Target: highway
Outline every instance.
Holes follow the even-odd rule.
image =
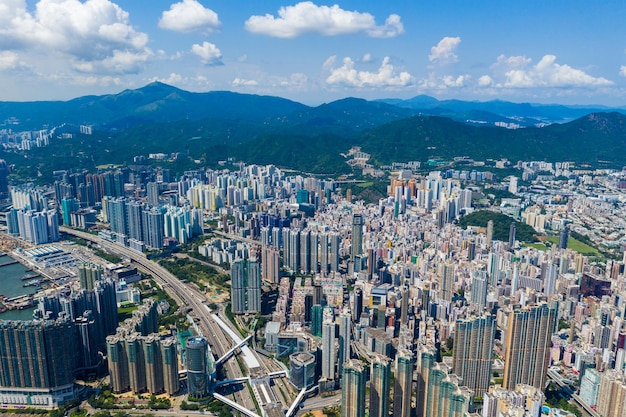
[[[222,330],[212,318],[210,310],[205,303],[205,295],[196,287],[182,283],[178,278],[156,263],[147,259],[146,255],[114,243],[95,235],[61,226],[60,231],[64,233],[78,237],[97,244],[106,249],[132,261],[141,269],[150,274],[179,305],[190,307],[197,320],[197,325],[209,342],[215,355],[219,357],[225,353],[231,348],[230,339]],[[248,389],[245,385],[242,389],[234,392],[234,401],[242,405],[249,410],[256,412],[255,406]],[[228,378],[236,378],[245,376],[234,358],[223,363]]]

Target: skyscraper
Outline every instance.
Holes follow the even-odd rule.
[[[513,249],[516,239],[516,224],[513,220],[510,225],[509,236],[508,246],[509,250]]]
[[[438,273],[440,281],[440,298],[447,301],[451,302],[454,292],[455,272],[455,268],[453,264],[449,262],[440,265],[439,268]]]
[[[110,377],[110,381],[113,392],[118,393],[128,391],[130,388],[130,378],[128,366],[128,361],[123,337],[119,335],[114,335],[106,337],[107,351],[107,357]]]
[[[493,238],[493,230],[494,224],[492,220],[489,220],[487,224],[486,239],[486,246],[488,250],[491,249],[492,242]]]
[[[369,417],[388,417],[389,411],[389,402],[390,388],[389,384],[390,378],[390,360],[388,357],[380,355],[374,355],[371,365]]]
[[[130,334],[126,339],[126,354],[128,361],[128,366],[130,385],[130,389],[135,393],[141,393],[147,390],[146,379],[146,370],[144,358],[143,341],[138,333]]]
[[[323,311],[323,307],[319,304],[315,304],[312,306],[311,323],[311,333],[316,336],[321,337],[322,335]]]
[[[345,311],[339,315],[339,350],[338,355],[339,373],[341,373],[343,369],[343,363],[350,359],[351,331],[351,314],[347,311]]]
[[[455,327],[453,351],[453,370],[462,380],[464,385],[474,391],[474,396],[483,396],[489,386],[491,374],[491,369],[493,346],[496,324],[493,316],[484,316],[482,317],[461,321],[457,321]]]
[[[261,312],[261,288],[260,269],[257,260],[238,259],[231,266],[231,311],[235,314],[242,314],[250,312]]]
[[[186,360],[186,364],[188,372],[188,390],[189,396],[197,398],[203,398],[209,393],[209,361],[208,357],[209,353],[207,340],[203,337],[194,337],[187,339]]]
[[[363,238],[363,227],[364,223],[362,215],[354,213],[352,219],[352,231],[351,254],[351,260],[354,261],[355,257],[362,254]]]
[[[342,417],[365,417],[365,397],[366,369],[361,361],[357,360],[348,360],[343,368],[342,381],[342,391],[341,412]]]
[[[96,282],[102,280],[102,267],[91,263],[81,263],[77,266],[79,278],[80,288],[89,291],[93,290]]]
[[[521,310],[513,310],[509,312],[506,334],[505,355],[505,363],[503,387],[510,390],[514,390],[517,384],[526,384],[542,390],[545,385],[549,362],[549,351],[556,320],[556,309],[544,304],[528,307]]]
[[[325,317],[322,327],[322,372],[321,377],[327,380],[335,380],[335,371],[337,356],[337,350],[335,344],[336,340],[335,335],[336,326],[333,320]]]
[[[426,410],[426,401],[428,397],[428,392],[430,377],[430,372],[435,363],[437,355],[437,349],[432,345],[428,345],[420,344],[417,353],[417,381],[416,400],[417,408],[416,413],[417,417],[427,417]]]
[[[558,247],[561,249],[566,249],[568,245],[569,231],[569,229],[566,225],[560,232],[559,236],[559,240]]]
[[[160,343],[161,355],[163,362],[163,376],[165,392],[171,395],[176,394],[179,390],[178,360],[176,344],[176,339],[172,337],[173,338],[167,338]]]
[[[394,408],[393,415],[395,417],[411,417],[411,399],[412,391],[413,369],[415,361],[412,352],[406,349],[399,349],[396,355],[394,396],[393,407]]]

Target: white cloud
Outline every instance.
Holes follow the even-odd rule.
[[[191,51],[195,54],[201,58],[201,62],[206,65],[222,65],[222,60],[221,62],[222,55],[220,50],[213,44],[205,41],[202,45],[197,44],[193,44]]]
[[[245,23],[245,27],[249,32],[282,38],[293,38],[308,33],[315,33],[327,36],[332,36],[365,32],[369,37],[382,38],[390,38],[395,37],[403,33],[404,29],[400,16],[393,14],[388,17],[383,25],[377,27],[374,16],[370,14],[344,10],[337,5],[330,6],[318,6],[310,1],[304,1],[291,6],[281,7],[278,11],[278,17],[268,14],[261,16],[251,16]]]
[[[449,88],[459,88],[466,87],[468,82],[471,77],[467,74],[455,76],[451,75],[438,76],[438,75],[434,73],[430,73],[428,77],[420,80],[418,84],[419,89],[424,90],[445,90]]]
[[[460,75],[455,77],[450,75],[446,75],[442,77],[442,80],[445,86],[448,87],[454,88],[461,87],[465,86],[465,82],[470,78],[469,75]]]
[[[135,30],[130,23],[128,13],[110,0],[87,0],[83,2],[76,0],[39,0],[36,4],[34,12],[29,11],[25,0],[4,0],[0,6],[0,49],[10,49],[36,52],[43,55],[61,55],[69,58],[71,64],[79,68],[105,69],[111,66],[117,73],[135,72],[137,62],[143,60],[152,53],[147,47],[148,35]],[[128,55],[138,55],[137,59],[129,59]],[[131,66],[126,68],[125,63]]]
[[[336,55],[333,55],[328,58],[325,61],[322,66],[322,69],[325,71],[329,71],[333,68],[334,68],[336,60]]]
[[[532,63],[532,59],[525,56],[513,56],[507,57],[504,55],[499,55],[495,63],[491,67],[492,69],[503,68],[510,69],[517,68],[521,68],[525,67],[531,63]]]
[[[17,53],[10,51],[0,51],[0,71],[4,70],[8,70],[15,69],[20,66],[19,57]]]
[[[160,77],[154,77],[150,79],[150,82],[154,82],[156,81],[171,85],[175,85],[180,83],[183,81],[183,77],[180,74],[176,73],[170,73],[170,75],[169,76],[164,78]]]
[[[258,86],[259,83],[255,80],[250,80],[237,77],[232,82],[232,86],[236,87],[241,86]]]
[[[493,79],[488,75],[484,75],[478,78],[478,85],[481,87],[487,87],[492,85],[493,83]]]
[[[603,77],[593,77],[582,70],[573,68],[565,64],[557,64],[555,55],[545,55],[535,66],[530,59],[520,60],[515,60],[511,65],[511,69],[505,70],[504,79],[500,86],[511,88],[524,88],[547,87],[569,88],[574,87],[601,87],[613,85],[613,82]],[[505,61],[500,59],[497,60],[508,63],[508,60]]]
[[[361,60],[363,63],[367,63],[372,61],[373,58],[371,54],[369,53],[365,53],[362,58]]]
[[[461,37],[445,37],[436,45],[431,48],[431,53],[429,56],[429,60],[430,62],[443,64],[454,63],[458,61],[458,56],[454,53],[461,41]]]
[[[281,80],[279,83],[280,86],[286,87],[297,88],[301,88],[306,86],[308,82],[308,78],[305,74],[301,73],[292,73],[288,79]]]
[[[221,25],[217,13],[210,9],[205,7],[196,0],[184,0],[180,2],[172,4],[169,10],[163,12],[158,24],[160,28],[180,32],[190,32],[197,31],[210,32],[216,29]]]
[[[332,85],[342,85],[350,87],[400,87],[412,84],[414,80],[410,73],[404,71],[397,74],[394,67],[389,62],[389,57],[385,57],[380,67],[377,72],[357,71],[354,67],[354,62],[351,58],[347,57],[343,59],[343,65],[338,68],[332,68],[330,75],[326,78],[326,83]],[[330,61],[328,59],[324,65]]]
[[[620,67],[620,70],[619,74],[626,77],[626,65],[624,65]]]

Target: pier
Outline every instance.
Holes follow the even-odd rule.
[[[2,267],[18,263],[18,261],[14,259],[10,259],[12,260],[6,262],[0,263],[0,267]]]

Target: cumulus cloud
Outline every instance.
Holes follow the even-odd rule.
[[[624,65],[620,67],[620,73],[619,71],[620,75],[621,75],[626,77],[626,65],[625,67]]]
[[[242,86],[258,86],[259,83],[255,80],[250,80],[237,77],[232,81],[232,85],[235,87]]]
[[[7,70],[17,69],[20,65],[19,57],[18,54],[12,51],[0,51],[0,71]]]
[[[191,51],[196,55],[200,57],[203,64],[213,66],[222,65],[222,55],[220,50],[213,44],[205,41],[202,45],[197,44],[193,44]]]
[[[343,65],[338,68],[331,68],[330,73],[325,82],[330,85],[341,85],[349,87],[400,87],[412,84],[414,79],[410,73],[403,71],[398,74],[390,63],[389,57],[384,58],[380,67],[377,72],[357,71],[354,67],[354,62],[351,58],[347,57],[343,59]],[[325,66],[330,62],[327,59]],[[334,58],[331,64],[334,64]]]
[[[505,69],[503,87],[514,88],[555,87],[561,88],[582,87],[601,87],[613,85],[613,82],[603,77],[594,77],[579,69],[577,69],[565,64],[557,64],[555,55],[545,55],[537,64],[533,65],[531,59],[517,59],[513,60],[510,68]],[[510,59],[499,58],[499,63],[510,63]]]
[[[371,62],[373,59],[372,55],[369,53],[365,53],[362,58],[361,61],[365,63]]]
[[[171,85],[174,85],[179,83],[183,81],[183,77],[180,74],[176,73],[170,73],[170,75],[166,77],[162,78],[163,77],[154,77],[150,79],[150,82],[154,82],[156,81]]]
[[[128,13],[110,0],[87,0],[83,2],[76,0],[39,0],[36,4],[34,12],[29,11],[25,0],[6,0],[0,6],[0,49],[29,50],[45,54],[61,54],[69,57],[76,67],[100,69],[113,68],[117,73],[136,72],[137,68],[136,64],[152,53],[147,47],[148,35],[135,30],[130,23]],[[129,59],[128,55],[138,55],[138,59]],[[130,64],[127,68],[124,63]]]
[[[429,61],[435,63],[443,64],[454,63],[458,61],[458,57],[455,52],[457,48],[461,41],[461,37],[444,37],[436,46],[431,47],[431,53],[429,56]]]
[[[471,77],[467,74],[454,76],[452,75],[447,75],[439,76],[434,73],[430,73],[428,77],[420,80],[418,84],[419,89],[424,90],[445,90],[449,88],[459,88],[466,87],[468,82]]]
[[[377,26],[373,15],[356,11],[348,11],[341,8],[337,5],[330,6],[319,6],[310,1],[304,1],[291,6],[281,7],[278,11],[278,16],[267,14],[263,16],[251,16],[245,23],[245,28],[251,32],[281,38],[293,38],[308,33],[315,33],[327,36],[332,36],[365,32],[369,37],[382,38],[390,38],[395,37],[403,33],[404,29],[400,16],[393,14],[388,17],[383,25]]]
[[[493,79],[488,75],[484,75],[478,78],[478,85],[481,87],[488,87],[492,85],[493,83]]]
[[[210,32],[216,29],[221,25],[217,13],[210,9],[205,7],[196,0],[184,0],[170,5],[170,9],[163,12],[158,24],[159,28],[180,32],[191,32],[195,31]]]

